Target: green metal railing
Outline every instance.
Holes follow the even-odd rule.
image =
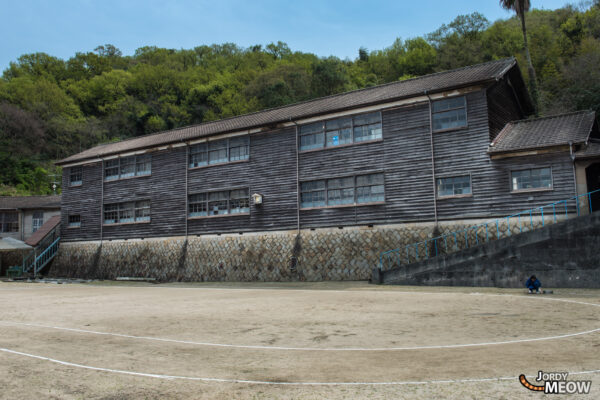
[[[54,257],[58,251],[60,239],[59,237],[51,243],[41,254],[35,257],[34,261],[26,264],[24,260],[23,270],[26,274],[32,270],[35,277],[39,273]],[[31,261],[31,256],[25,259]]]
[[[459,251],[493,240],[501,239],[516,234],[535,229],[534,219],[541,219],[541,227],[546,226],[546,219],[550,223],[555,223],[559,220],[564,220],[576,215],[581,215],[580,198],[587,198],[589,213],[593,213],[592,200],[592,195],[600,196],[600,189],[581,195],[527,210],[511,215],[468,227],[462,230],[452,232],[423,241],[413,243],[402,248],[390,250],[380,253],[379,262],[379,270],[390,270],[389,266],[396,267]],[[569,214],[569,202],[575,200],[575,207],[571,206],[571,210]],[[551,207],[552,213],[548,212]]]

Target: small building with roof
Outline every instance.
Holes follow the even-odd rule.
[[[21,241],[25,241],[53,217],[60,216],[61,202],[61,195],[53,195],[49,196],[0,196],[0,238],[10,237]]]

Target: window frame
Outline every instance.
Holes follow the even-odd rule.
[[[449,132],[452,131],[465,129],[469,127],[468,110],[468,101],[466,95],[459,95],[438,99],[432,100],[430,112],[431,112],[431,128],[433,133]],[[439,129],[435,129],[435,115],[443,113],[461,109],[465,109],[465,124],[461,126],[457,126],[448,128]],[[464,100],[464,107],[456,107],[448,109],[441,111],[434,112],[434,103],[436,102],[458,98],[462,97]]]
[[[80,228],[81,226],[81,215],[79,214],[69,214],[67,218],[67,228],[74,229]],[[73,217],[78,217],[78,221],[74,222],[71,222],[71,218]]]
[[[83,180],[83,167],[81,166],[74,166],[69,168],[69,186],[72,187],[77,187],[82,186]],[[75,177],[79,176],[79,179],[75,180],[73,180],[74,175]],[[78,170],[78,172],[74,172],[74,170]]]
[[[138,224],[151,223],[151,199],[139,199],[125,202],[111,203],[103,204],[103,211],[102,222],[103,226],[127,225],[132,224]],[[138,210],[146,210],[147,209],[149,214],[146,220],[138,220],[137,213]],[[116,218],[110,219],[116,221],[107,223],[106,213],[109,212],[115,214]],[[121,222],[121,220],[126,218],[121,218],[121,214],[125,215],[130,212],[131,217],[126,219],[132,219],[131,221]],[[140,207],[139,204],[148,202],[148,207]],[[113,208],[107,211],[107,207]]]
[[[224,138],[205,141],[188,145],[187,165],[190,170],[195,169],[235,163],[246,162],[250,161],[250,135],[247,134],[241,135]],[[224,150],[222,149],[211,149],[209,145],[220,142],[225,142],[226,160],[222,161],[210,162],[210,153]],[[236,141],[236,139],[245,139],[245,146],[236,145],[233,148],[238,149],[246,148],[245,154],[236,159],[232,160],[231,150],[232,148],[232,143]],[[191,163],[193,157],[199,157],[200,161]],[[196,149],[203,149],[200,151],[196,151]],[[204,157],[199,156],[204,154]]]
[[[234,188],[197,192],[188,194],[187,201],[188,205],[187,210],[187,219],[198,219],[213,218],[237,216],[249,216],[251,212],[250,201],[250,191],[249,187],[234,187]],[[247,211],[241,212],[232,212],[232,202],[245,199],[248,206],[241,209],[247,208]],[[211,214],[210,205],[212,203],[225,203],[227,207],[226,212],[214,214]],[[248,197],[239,197],[233,198],[231,193],[238,191],[242,191],[242,190],[246,191]],[[204,205],[204,211],[194,211],[194,213],[204,213],[204,215],[192,215],[191,207],[197,207],[200,205]],[[219,199],[211,199],[211,194],[219,194],[222,193],[227,193],[227,197]],[[205,197],[201,200],[191,200],[195,196],[200,196]]]
[[[308,210],[334,208],[341,208],[365,206],[376,205],[382,205],[386,204],[385,175],[385,171],[374,171],[367,173],[362,173],[355,175],[333,176],[333,177],[300,181],[300,188],[303,183],[308,183],[320,181],[324,181],[324,193],[325,205],[321,206],[316,206],[302,207],[302,194],[321,190],[300,191],[300,195],[299,204],[300,210]],[[353,181],[353,191],[354,196],[353,203],[341,204],[329,204],[329,181],[337,179],[346,179],[351,177]],[[358,187],[372,187],[374,186],[383,186],[383,200],[379,201],[362,202],[358,202]],[[364,176],[368,176],[371,175],[382,175],[382,184],[357,186],[358,178]],[[341,190],[337,187],[330,190]]]
[[[42,211],[34,211],[32,214],[32,233],[36,232],[37,230],[41,228],[44,223],[44,212]],[[39,216],[41,213],[41,218]],[[37,217],[36,219],[36,215],[37,213]],[[41,219],[41,223],[40,222]]]
[[[364,112],[324,119],[322,120],[299,125],[297,134],[298,138],[298,147],[297,151],[301,153],[339,148],[367,143],[379,142],[383,141],[383,117],[381,109],[376,111]],[[378,123],[364,124],[355,124],[355,118],[368,115],[370,114],[378,114],[381,132],[381,136],[376,138],[358,141],[356,140],[355,129],[357,127],[373,125]],[[328,146],[327,134],[336,130],[340,131],[344,129],[328,129],[326,124],[330,121],[350,119],[350,127],[345,129],[350,129],[350,142],[341,144]],[[319,135],[322,137],[322,145],[318,147],[308,148],[302,148],[302,136]],[[302,127],[310,126],[321,124],[321,130],[318,132],[314,132],[306,134],[301,133]]]
[[[509,180],[509,185],[510,193],[513,194],[526,193],[537,192],[554,191],[554,178],[553,169],[551,165],[550,166],[546,166],[531,168],[527,168],[511,169],[508,174]],[[535,170],[538,169],[550,169],[550,181],[551,185],[550,188],[546,187],[535,188],[517,189],[513,189],[513,178],[512,176],[513,172],[528,171]]]
[[[138,178],[147,177],[152,175],[152,154],[144,153],[145,154],[140,154],[122,157],[108,159],[103,161],[103,182],[111,182],[119,180]],[[122,166],[125,165],[132,168],[134,170],[126,175],[122,172]],[[146,169],[138,171],[138,166],[149,164],[149,170]],[[107,170],[117,170],[117,174],[113,175],[107,176]],[[124,164],[123,160],[128,160]],[[110,167],[106,165],[110,163]]]
[[[20,228],[19,217],[20,213],[17,211],[2,211],[0,214],[0,233],[20,233]],[[7,215],[13,215],[17,215],[13,222],[13,220],[8,221]],[[5,230],[5,226],[11,226],[11,229]]]
[[[464,198],[473,197],[473,189],[472,172],[462,174],[454,174],[448,175],[450,174],[439,175],[434,178],[436,183],[435,187],[436,193],[436,199],[443,199]],[[462,177],[468,177],[469,181],[470,193],[466,194],[441,195],[439,193],[438,179],[442,179],[455,178],[459,178]]]

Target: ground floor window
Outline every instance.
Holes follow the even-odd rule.
[[[0,214],[0,232],[3,233],[19,232],[18,212],[4,212]]]
[[[514,191],[544,189],[552,189],[552,173],[550,167],[545,167],[543,168],[537,168],[511,171],[511,190]]]
[[[248,188],[238,189],[204,193],[191,194],[188,199],[188,217],[201,217],[222,215],[235,214],[246,214],[250,212],[249,191]]]
[[[308,208],[332,206],[385,202],[384,177],[383,173],[377,173],[371,174],[311,181],[301,183],[301,208]]]
[[[437,178],[437,197],[448,197],[457,196],[468,195],[472,194],[471,185],[471,178],[467,175],[468,176],[447,177]]]
[[[150,222],[150,200],[142,200],[142,201],[118,203],[114,204],[104,204],[104,224],[106,225],[124,223],[133,223]]]
[[[68,218],[68,227],[71,228],[79,228],[81,225],[81,219],[80,215],[69,215]]]
[[[42,212],[35,212],[33,213],[32,224],[32,232],[36,232],[43,224],[44,217],[44,213]]]

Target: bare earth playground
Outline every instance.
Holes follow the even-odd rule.
[[[591,393],[581,398],[600,398],[600,290],[560,289],[549,295],[526,295],[522,289],[381,287],[363,283],[263,284],[167,284],[161,285],[100,282],[87,284],[0,283],[0,300],[4,306],[0,323],[0,398],[120,399],[131,398],[283,399],[358,398],[380,399],[423,398],[480,399],[544,398],[543,394],[531,392],[518,383],[518,375],[525,374],[532,383],[539,370],[569,372],[569,380],[592,380]]]

